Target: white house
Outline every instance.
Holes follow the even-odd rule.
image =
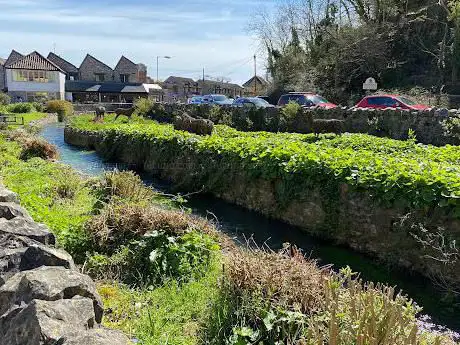
[[[33,101],[41,99],[56,99],[63,100],[65,97],[65,80],[66,76],[64,71],[55,64],[41,55],[37,51],[9,63],[5,63],[4,67],[5,71],[5,85],[7,92],[11,97],[13,102],[21,101]]]

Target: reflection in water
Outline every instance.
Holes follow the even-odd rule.
[[[322,266],[332,264],[335,269],[348,265],[356,272],[360,272],[363,279],[397,286],[424,308],[424,312],[432,315],[434,320],[444,324],[453,329],[460,329],[460,319],[456,315],[454,307],[450,304],[442,302],[439,295],[426,280],[418,276],[411,276],[404,272],[384,266],[374,262],[369,258],[346,248],[333,245],[327,242],[316,239],[303,232],[298,228],[286,224],[263,216],[240,207],[206,195],[191,197],[188,203],[194,214],[207,217],[216,217],[222,230],[241,242],[251,239],[259,246],[266,245],[273,249],[281,248],[282,244],[288,242],[297,246],[313,258],[317,259]],[[50,125],[45,128],[42,135],[47,141],[57,146],[60,152],[61,161],[84,173],[94,176],[108,170],[125,170],[130,168],[123,164],[106,163],[94,152],[84,151],[64,143],[63,125]],[[145,183],[159,190],[168,192],[168,185],[156,180],[145,174],[140,174]]]

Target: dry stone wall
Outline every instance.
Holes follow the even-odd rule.
[[[0,185],[0,345],[124,345],[131,344],[130,340],[120,332],[104,328],[100,325],[103,314],[103,307],[101,299],[97,292],[95,282],[88,276],[80,273],[76,268],[72,258],[68,253],[55,247],[55,237],[44,225],[35,223],[26,210],[19,205],[17,195]]]

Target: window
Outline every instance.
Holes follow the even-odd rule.
[[[129,74],[120,74],[120,81],[123,83],[128,83],[129,81]]]
[[[96,73],[94,74],[95,76],[95,81],[103,82],[105,79],[105,74],[103,73]]]
[[[54,82],[56,79],[55,72],[50,71],[32,70],[13,70],[13,81],[22,82],[26,82],[45,83]]]
[[[367,101],[369,105],[372,105],[386,107],[391,107],[396,106],[397,101],[395,99],[388,97],[369,97]]]

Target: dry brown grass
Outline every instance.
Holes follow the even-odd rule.
[[[182,211],[170,210],[155,206],[147,206],[132,204],[108,204],[99,214],[91,218],[85,226],[94,243],[101,247],[109,248],[115,245],[127,242],[130,239],[142,236],[147,233],[154,231],[163,231],[168,234],[179,236],[191,231],[195,230],[212,235],[216,233],[213,224],[204,219],[191,216]]]
[[[258,250],[233,249],[226,258],[225,269],[227,277],[233,291],[240,295],[250,294],[261,297],[264,301],[269,301],[272,307],[281,307],[288,310],[296,310],[308,314],[320,308],[320,302],[324,297],[323,282],[328,280],[330,275],[328,270],[318,268],[315,261],[307,260],[298,250],[288,250],[278,253]]]
[[[40,138],[32,138],[25,140],[22,144],[22,150],[20,155],[20,159],[27,160],[32,158],[37,157],[44,159],[59,159],[59,154],[57,149],[55,146]]]

